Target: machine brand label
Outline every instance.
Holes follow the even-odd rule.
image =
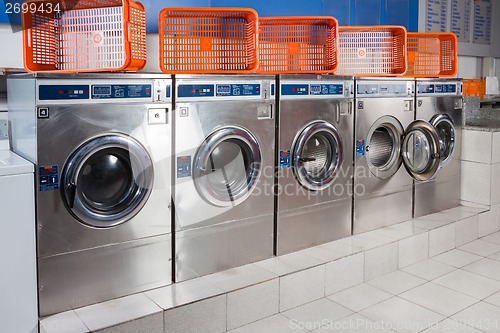
[[[365,140],[356,140],[356,157],[360,156],[364,156],[365,154]]]
[[[59,167],[56,165],[52,165],[48,166],[39,166],[39,191],[42,192],[55,190],[59,190]]]
[[[180,97],[213,97],[215,94],[215,86],[212,84],[201,84],[195,85],[189,84],[191,85],[179,85],[177,91],[177,96]]]
[[[260,96],[261,88],[260,84],[216,84],[216,96]]]
[[[89,99],[89,85],[39,85],[39,100],[76,100]]]
[[[420,84],[419,83],[417,92],[420,94],[455,94],[457,91],[457,85],[455,84]]]
[[[280,168],[283,169],[290,168],[291,166],[291,150],[281,150],[280,153]]]
[[[177,178],[181,178],[190,177],[192,176],[192,172],[191,165],[192,165],[191,160],[192,160],[191,156],[181,156],[177,157]]]
[[[134,98],[152,98],[152,87],[150,84],[136,85],[130,85],[126,84],[120,85],[102,85],[92,85],[91,90],[91,99],[111,99]]]

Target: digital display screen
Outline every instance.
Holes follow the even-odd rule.
[[[111,86],[93,86],[93,95],[106,96],[112,95],[111,94]]]

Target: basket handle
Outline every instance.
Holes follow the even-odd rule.
[[[132,38],[131,34],[132,30],[131,26],[131,22],[127,22],[127,42],[131,43],[132,42]]]
[[[31,37],[31,28],[28,28],[27,31],[27,37],[28,47],[30,48],[32,47],[31,42],[32,42]]]

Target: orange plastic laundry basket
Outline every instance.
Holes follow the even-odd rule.
[[[230,74],[255,72],[258,66],[257,45],[257,33],[258,15],[253,9],[241,8],[164,8],[159,15],[160,67],[164,73],[175,74],[211,74],[223,73]]]
[[[337,68],[338,63],[337,54],[337,45],[338,23],[334,17],[266,17],[259,19],[259,73],[270,74],[300,73],[333,74]]]
[[[27,0],[26,4],[36,4],[38,9],[50,3],[52,7],[58,9],[51,12],[36,11],[23,13],[23,40],[25,69],[30,72],[58,72],[63,73],[138,70],[144,67],[146,63],[146,24],[144,6],[131,0]]]
[[[443,33],[423,32],[417,33],[407,33],[408,70],[405,76],[424,77],[450,77],[456,75],[458,62],[457,53],[457,38],[455,34],[447,32]]]
[[[406,73],[407,67],[407,54],[406,45],[407,33],[405,28],[401,26],[339,26],[339,64],[336,74],[341,75],[366,76],[400,76]]]

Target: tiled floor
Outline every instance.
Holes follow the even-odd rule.
[[[329,331],[364,332],[500,332],[500,252],[496,251],[500,240],[500,231],[480,240],[476,240],[460,247],[374,279],[334,293],[325,297],[235,329],[230,333],[257,332],[318,332]]]

